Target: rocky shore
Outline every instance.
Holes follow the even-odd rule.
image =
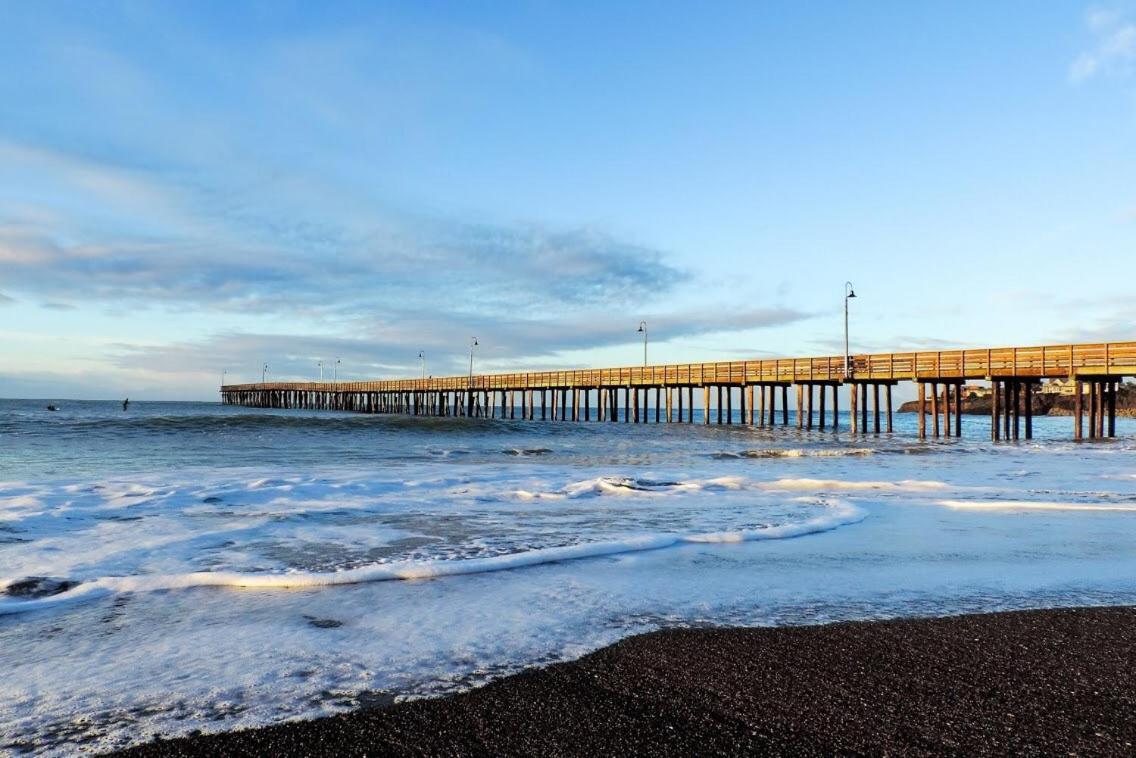
[[[1075,396],[1035,393],[1033,397],[1033,410],[1035,416],[1047,415],[1054,416],[1072,416],[1074,412]],[[1136,417],[1136,387],[1122,384],[1117,395],[1117,417]],[[992,397],[963,398],[963,414],[990,415],[992,408]],[[897,410],[901,413],[918,413],[918,401],[910,401],[902,404]],[[931,402],[928,398],[927,412],[930,413]]]
[[[131,756],[188,756],[539,755],[543,756],[664,755],[1133,755],[1136,743],[1136,607],[1013,612],[932,619],[845,623],[810,627],[674,630],[633,637],[575,661],[508,677],[464,694],[259,729],[153,742],[124,753]]]

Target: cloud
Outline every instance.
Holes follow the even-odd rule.
[[[906,335],[894,335],[885,339],[871,339],[867,340],[857,336],[849,346],[851,353],[880,353],[901,352],[964,348],[975,348],[979,345],[961,342],[956,338],[942,338],[930,336]],[[835,355],[842,355],[844,350],[843,336],[811,339],[810,343],[825,353]]]
[[[1077,326],[1071,326],[1058,335],[1060,342],[1078,343],[1096,343],[1110,341],[1136,341],[1136,308],[1128,302],[1118,302],[1106,310],[1093,316],[1084,318]]]
[[[226,368],[235,376],[253,377],[266,362],[274,376],[281,378],[310,378],[317,373],[317,362],[341,359],[342,377],[371,378],[415,375],[418,370],[417,351],[425,351],[430,372],[435,375],[462,373],[468,359],[468,338],[477,335],[480,343],[476,357],[484,370],[507,370],[523,359],[527,370],[533,361],[578,349],[607,347],[627,343],[634,330],[634,321],[625,314],[603,313],[558,319],[504,320],[441,309],[431,312],[403,313],[397,318],[369,324],[356,336],[225,333],[194,341],[154,346],[123,343],[115,346],[114,366],[128,371],[147,370],[177,374],[203,372],[211,376]],[[689,311],[647,317],[653,339],[664,340],[784,325],[809,318],[810,314],[786,308],[768,308],[728,313]]]
[[[50,301],[42,303],[40,307],[48,310],[65,311],[72,311],[77,309],[75,305],[63,302]]]
[[[406,301],[462,303],[473,312],[517,315],[561,307],[610,306],[664,294],[687,275],[664,262],[662,252],[587,229],[552,231],[534,225],[514,228],[433,220],[417,227],[377,230],[366,238],[346,240],[335,255],[310,255],[303,243],[294,247],[229,244],[220,239],[117,239],[92,242],[68,242],[48,229],[0,224],[0,274],[12,288],[53,300],[140,306],[189,306],[204,310],[284,315],[317,313],[342,316],[369,314]]]
[[[1117,10],[1093,9],[1086,15],[1086,24],[1095,41],[1094,47],[1077,57],[1070,66],[1069,77],[1072,82],[1080,83],[1101,75],[1126,75],[1131,73],[1136,65],[1136,23]]]
[[[254,188],[220,179],[206,187],[176,172],[146,171],[63,151],[0,140],[0,161],[18,170],[12,177],[36,183],[40,204],[0,208],[0,273],[9,288],[52,301],[112,303],[116,307],[163,306],[227,312],[343,316],[372,313],[392,302],[439,300],[467,303],[468,309],[516,316],[559,307],[577,308],[640,301],[665,294],[688,275],[665,262],[663,251],[586,227],[552,229],[538,223],[505,223],[396,211],[363,196],[345,196],[342,189],[302,176],[281,177],[276,185]]]

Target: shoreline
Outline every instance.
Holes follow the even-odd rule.
[[[826,755],[835,753],[952,754],[1132,754],[1136,740],[1136,606],[1018,611],[934,618],[847,622],[811,626],[664,630],[628,638],[573,661],[525,671],[463,693],[247,730],[153,741],[116,754],[126,756],[263,755],[400,755],[761,754]]]

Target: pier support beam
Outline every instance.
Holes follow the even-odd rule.
[[[921,381],[917,382],[918,398],[918,411],[919,415],[918,424],[918,435],[920,439],[926,439],[926,413],[927,409],[926,398],[926,384]]]

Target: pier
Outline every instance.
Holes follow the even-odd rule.
[[[796,426],[801,429],[837,429],[840,423],[838,389],[848,386],[850,431],[854,434],[877,434],[893,432],[893,388],[902,382],[915,382],[919,408],[919,438],[949,438],[963,435],[963,386],[969,381],[989,381],[993,397],[991,435],[993,441],[1033,438],[1033,387],[1045,379],[1070,380],[1074,386],[1073,437],[1078,440],[1115,437],[1117,387],[1126,376],[1136,376],[1136,342],[864,354],[846,357],[834,356],[456,376],[436,378],[340,382],[272,382],[221,386],[222,403],[249,407],[335,410],[368,413],[622,423],[694,423],[695,398],[700,395],[704,424],[746,424],[757,427],[789,426],[790,388],[795,396]]]

